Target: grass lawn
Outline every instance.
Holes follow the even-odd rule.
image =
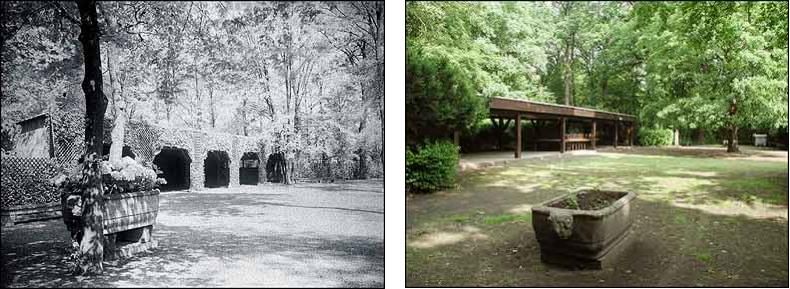
[[[598,155],[539,161],[529,160],[462,174],[457,188],[429,195],[410,196],[407,201],[407,286],[788,286],[788,197],[788,161],[765,161],[689,156],[650,155],[603,153]],[[562,194],[585,188],[593,188],[634,191],[639,195],[631,208],[635,218],[632,242],[613,268],[589,271],[572,271],[543,264],[540,260],[539,249],[531,224],[530,210],[533,205]]]

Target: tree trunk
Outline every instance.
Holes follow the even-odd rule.
[[[209,104],[210,106],[209,111],[210,109],[210,116],[211,126],[212,128],[216,128],[216,113],[214,100],[213,95],[213,86],[209,84],[208,90],[209,88],[209,94],[210,100]]]
[[[736,153],[740,152],[738,147],[737,144],[737,139],[738,127],[732,124],[731,124],[728,129],[728,143],[727,152],[730,153]]]
[[[110,46],[108,46],[107,49],[107,62],[108,74],[110,82],[110,92],[112,107],[112,113],[114,117],[117,117],[118,111],[118,106],[116,101],[115,92],[114,80],[113,78],[111,60],[111,53]]]
[[[697,130],[695,143],[699,145],[704,144],[705,142],[704,129],[700,128],[697,129]]]
[[[570,52],[571,48],[570,43],[566,41],[565,51],[563,61],[564,59],[563,68],[563,72],[564,94],[564,105],[570,105],[571,84],[570,83]]]
[[[95,1],[87,0],[78,1],[81,24],[81,31],[79,39],[82,44],[85,67],[85,77],[82,83],[82,89],[85,95],[86,103],[86,117],[85,142],[86,148],[82,182],[85,187],[82,197],[83,203],[83,235],[80,244],[80,251],[81,255],[78,268],[80,274],[102,273],[102,268],[104,240],[102,218],[103,196],[100,172],[100,166],[102,150],[103,122],[108,100],[102,90],[102,77],[96,5]]]
[[[735,98],[733,98],[730,103],[729,116],[729,127],[728,144],[727,153],[736,153],[740,152],[737,143],[737,136],[738,128],[735,122],[735,118],[737,111],[737,102]]]
[[[121,108],[120,113],[116,113],[116,118],[114,124],[111,134],[112,141],[109,156],[109,160],[111,163],[120,161],[122,157],[122,152],[124,144],[124,139],[126,118],[125,114]]]

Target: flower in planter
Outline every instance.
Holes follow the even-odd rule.
[[[118,161],[103,161],[100,166],[102,177],[103,187],[105,194],[110,194],[153,189],[166,182],[162,179],[157,178],[157,174],[152,168],[146,167],[129,157],[125,157]],[[63,194],[81,194],[82,188],[81,182],[83,174],[80,166],[75,166],[70,169],[63,172],[51,180],[53,184],[61,188]]]

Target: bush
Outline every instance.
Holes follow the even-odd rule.
[[[454,185],[458,163],[458,149],[454,144],[446,142],[439,142],[429,144],[415,152],[407,150],[406,155],[406,183],[407,191],[418,193],[428,193],[436,191],[440,189],[450,187]]]
[[[640,128],[638,133],[639,137],[640,144],[644,146],[662,146],[671,145],[673,137],[673,131],[670,129],[652,128],[646,128],[642,127],[644,128]]]

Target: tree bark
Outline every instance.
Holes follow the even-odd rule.
[[[82,83],[82,89],[85,95],[86,103],[86,115],[85,142],[86,148],[82,182],[86,189],[82,193],[83,207],[83,235],[80,244],[80,250],[81,256],[78,268],[80,274],[102,273],[103,250],[104,244],[102,208],[104,204],[100,171],[100,166],[102,150],[103,123],[108,101],[102,90],[102,74],[96,5],[95,1],[87,0],[80,0],[78,4],[80,16],[81,28],[79,39],[82,44],[85,67],[85,77]]]
[[[571,90],[570,77],[570,50],[572,49],[569,41],[566,41],[564,60],[563,68],[564,68],[563,74],[564,90],[564,105],[570,105]]]
[[[740,152],[737,143],[737,136],[738,128],[735,122],[735,118],[737,111],[737,102],[735,98],[733,98],[730,103],[729,116],[729,127],[728,144],[727,153],[736,153]]]
[[[122,152],[124,144],[124,140],[126,119],[125,114],[121,108],[119,113],[117,113],[116,116],[111,134],[112,143],[111,144],[109,156],[110,163],[120,161],[122,157]]]

